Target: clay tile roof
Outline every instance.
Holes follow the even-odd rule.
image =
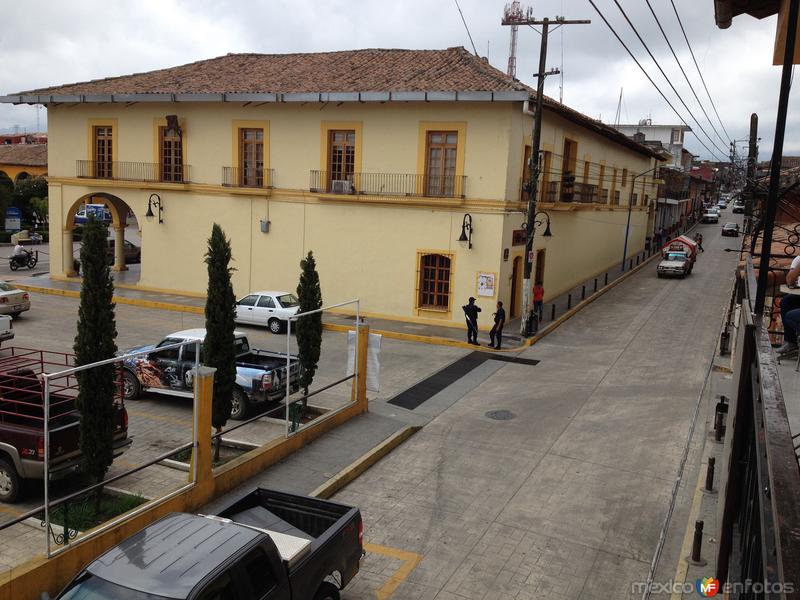
[[[524,91],[528,88],[460,47],[437,50],[369,49],[319,53],[281,54],[232,54],[161,70],[28,91],[21,94],[85,95],[102,94],[165,93],[278,93],[424,91]]]
[[[0,144],[0,164],[26,166],[36,166],[47,167],[47,144]]]

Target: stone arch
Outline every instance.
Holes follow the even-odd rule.
[[[125,229],[127,225],[128,214],[134,212],[129,204],[117,196],[104,192],[96,192],[83,195],[74,201],[68,209],[64,219],[63,236],[64,272],[69,276],[76,275],[74,264],[73,243],[73,232],[76,226],[75,217],[80,207],[84,204],[104,204],[111,214],[112,220],[110,228],[114,231],[114,271],[123,271],[127,270],[124,251]]]

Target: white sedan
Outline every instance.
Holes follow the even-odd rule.
[[[17,288],[11,283],[0,281],[0,314],[9,314],[16,319],[22,312],[30,310],[31,307],[29,294],[25,291]]]
[[[257,325],[266,325],[272,333],[278,334],[285,328],[286,322],[294,316],[299,310],[299,302],[295,295],[287,292],[277,291],[261,291],[251,293],[237,302],[235,319],[237,323]]]

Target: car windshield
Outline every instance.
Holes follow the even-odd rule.
[[[725,226],[726,229],[737,229],[738,227],[738,225],[734,223],[727,223]]]
[[[299,302],[294,294],[285,294],[280,296],[276,296],[278,301],[282,307],[287,308],[298,306]]]
[[[685,254],[677,253],[669,253],[667,256],[667,260],[672,261],[677,261],[682,262],[686,260],[687,258]]]
[[[164,596],[158,596],[136,590],[129,589],[107,581],[93,575],[87,574],[85,577],[78,580],[62,595],[58,597],[58,600],[165,600]]]
[[[0,291],[4,291],[2,292],[16,290],[17,288],[13,285],[9,283],[5,282],[0,282]]]

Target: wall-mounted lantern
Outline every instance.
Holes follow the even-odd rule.
[[[468,242],[468,249],[472,248],[471,238],[473,230],[472,221],[472,216],[468,213],[463,217],[461,234],[457,242]]]
[[[159,195],[155,193],[150,195],[148,202],[148,208],[145,217],[150,218],[154,217],[153,207],[156,207],[158,214],[158,222],[159,224],[163,223],[162,213],[163,209],[163,204],[161,199]]]

